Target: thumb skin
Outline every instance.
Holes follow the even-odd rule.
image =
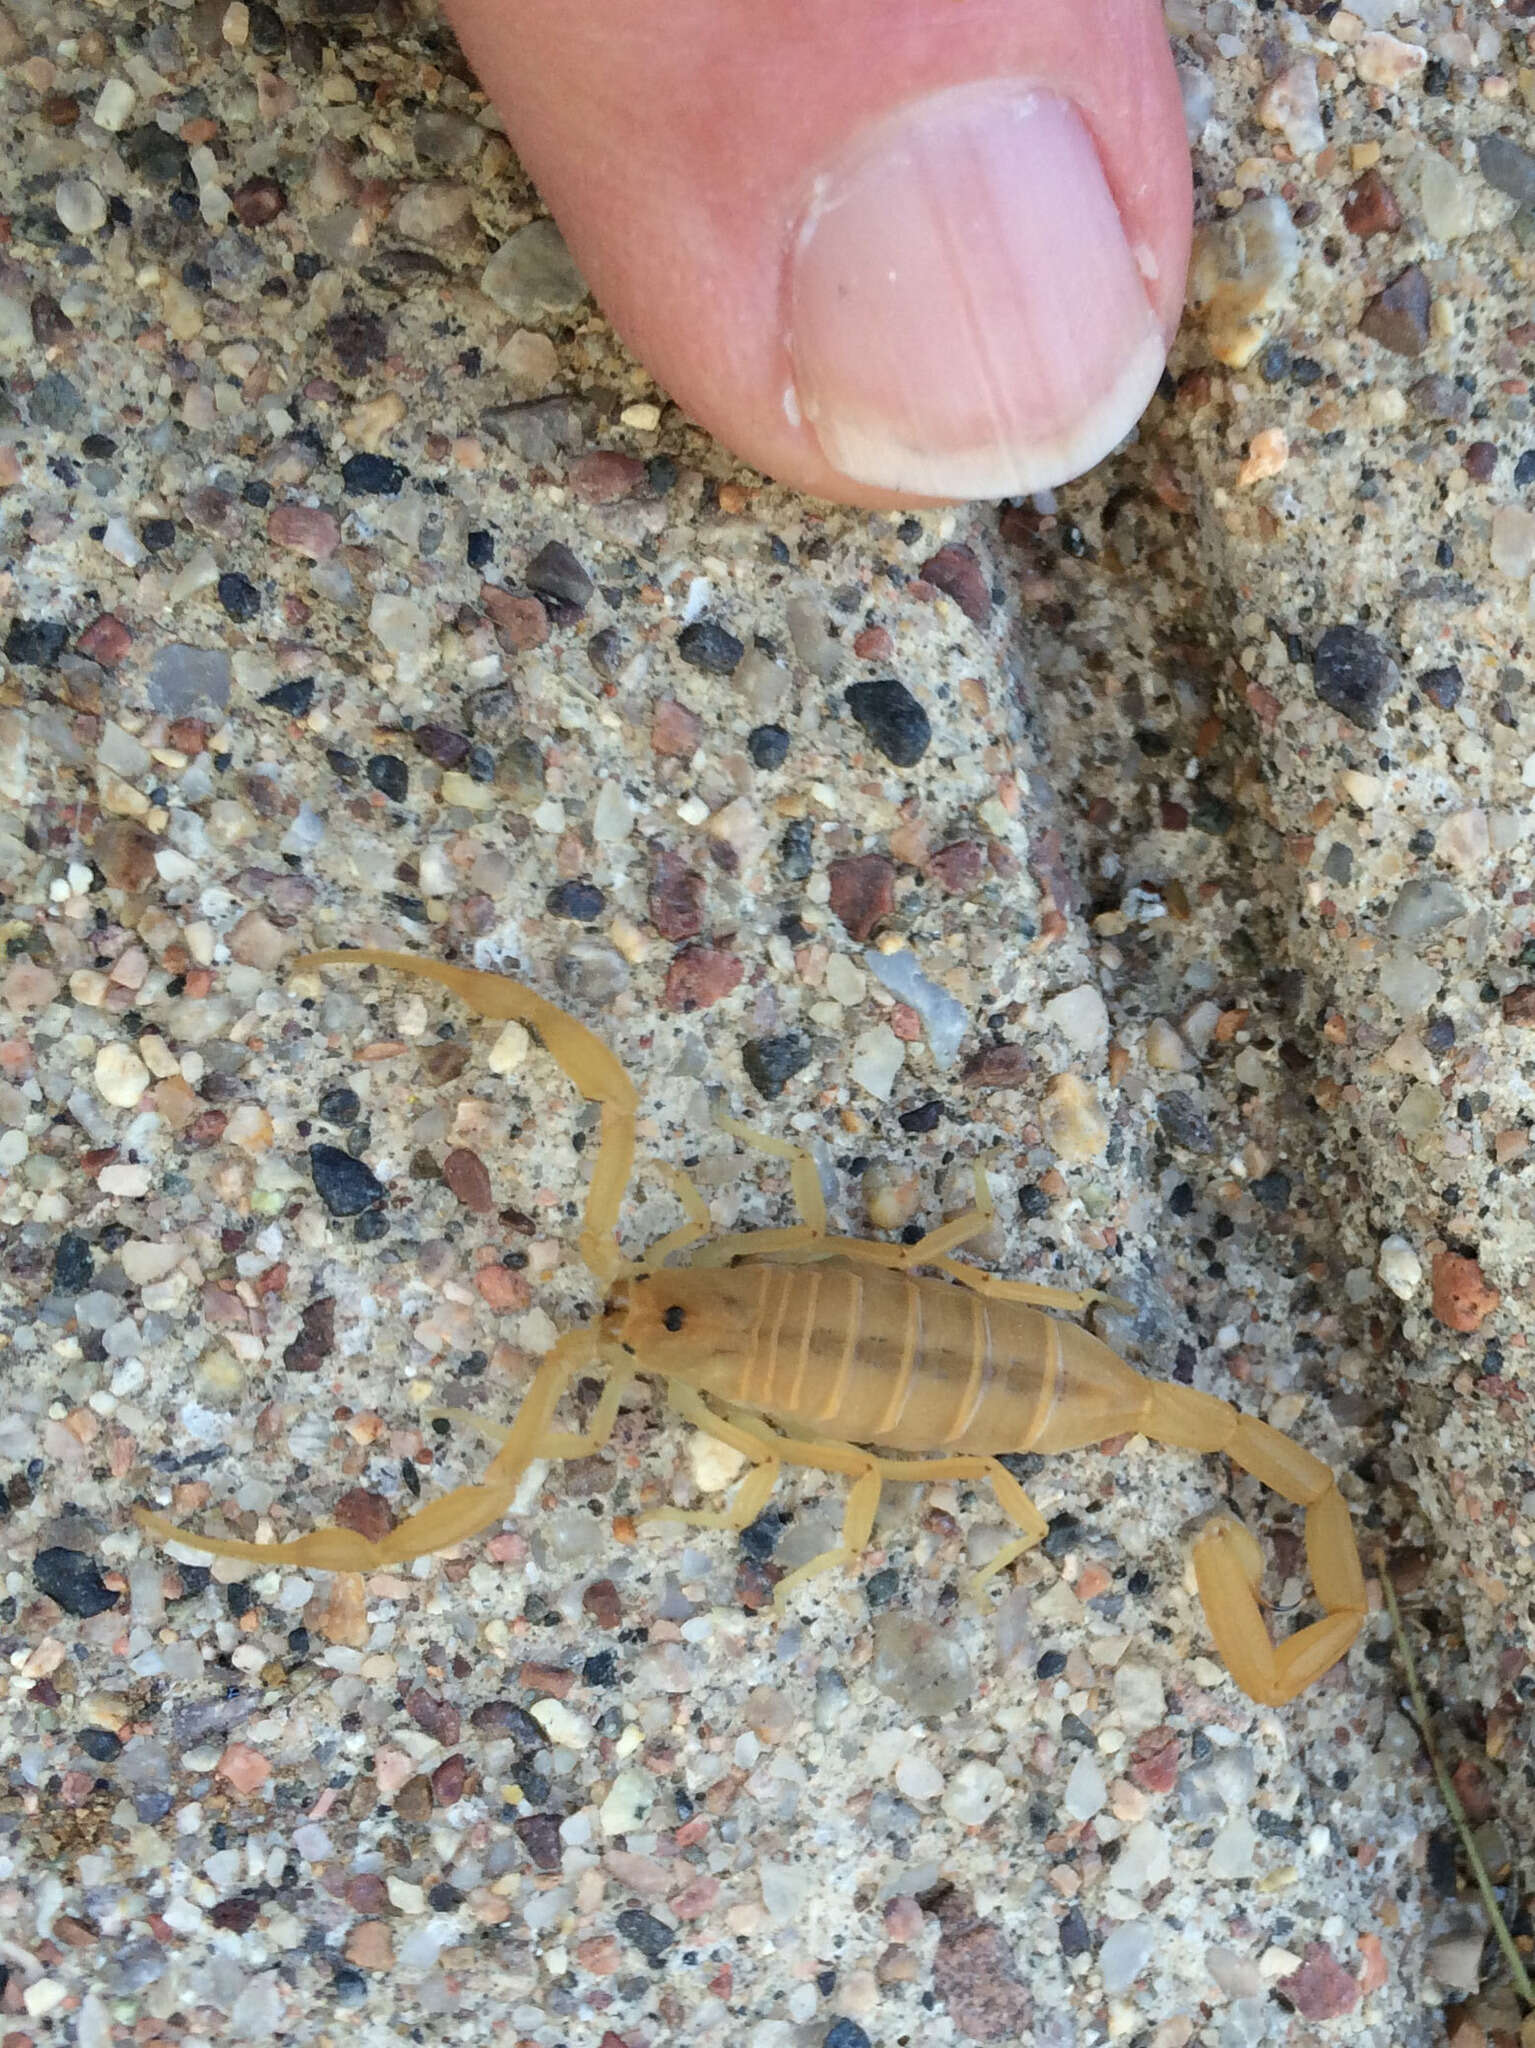
[[[628,0],[449,0],[454,27],[611,321],[675,402],[741,457],[787,485],[835,500],[882,506],[1017,494],[1062,482],[1094,464],[1129,431],[1155,388],[1182,304],[1191,222],[1191,180],[1179,94],[1158,6],[1142,0],[967,0],[963,7],[910,0],[780,0],[766,13],[752,0]]]

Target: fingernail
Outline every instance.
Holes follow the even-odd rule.
[[[966,498],[1010,495],[1058,484],[1090,467],[1125,437],[1157,386],[1165,344],[1091,136],[1073,106],[1047,91],[1016,83],[987,82],[949,89],[905,108],[864,135],[817,180],[795,241],[789,289],[790,346],[796,380],[791,397],[837,471],[863,484],[915,496]]]

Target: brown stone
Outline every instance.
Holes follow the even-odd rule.
[[[622,1605],[615,1583],[608,1578],[593,1582],[584,1589],[582,1596],[582,1608],[600,1628],[612,1630],[618,1627],[622,1618]]]
[[[1428,345],[1431,298],[1427,278],[1420,267],[1413,265],[1404,270],[1378,295],[1369,302],[1359,324],[1359,332],[1392,352],[1409,357],[1420,355]]]
[[[448,770],[458,769],[469,754],[472,744],[468,735],[456,729],[434,722],[427,722],[415,728],[412,737],[417,749],[439,766]]]
[[[830,905],[852,938],[860,942],[867,940],[880,922],[895,908],[895,867],[882,855],[871,854],[844,858],[833,862],[829,868]]]
[[[283,503],[272,508],[268,520],[268,537],[273,545],[287,549],[316,562],[328,561],[340,545],[341,531],[336,515],[322,507],[309,507],[294,503]]]
[[[1181,1749],[1177,1735],[1168,1727],[1160,1726],[1144,1733],[1136,1742],[1131,1752],[1128,1773],[1132,1783],[1148,1793],[1165,1794],[1173,1789],[1180,1772]]]
[[[1278,1981],[1277,1989],[1304,2019],[1317,2022],[1337,2018],[1352,2010],[1358,2001],[1359,1993],[1357,1982],[1334,1958],[1324,1944],[1313,1942],[1307,1944],[1300,1968]]]
[[[644,485],[647,475],[645,464],[637,458],[614,451],[595,451],[576,458],[569,466],[567,477],[572,494],[581,503],[592,506],[612,503],[630,496]]]
[[[394,1810],[399,1819],[405,1822],[419,1824],[429,1821],[433,1808],[430,1780],[425,1774],[417,1774],[401,1786],[395,1797]]]
[[[466,1148],[453,1148],[443,1162],[442,1176],[445,1183],[461,1204],[476,1214],[490,1214],[495,1205],[488,1169],[477,1154]]]
[[[702,722],[698,715],[674,698],[666,697],[658,701],[652,718],[651,741],[653,750],[660,755],[678,758],[691,758],[698,746],[702,729]]]
[[[374,1542],[380,1541],[394,1529],[396,1518],[388,1502],[379,1494],[363,1488],[352,1488],[340,1497],[334,1508],[334,1519],[339,1526],[353,1531]]]
[[[654,852],[648,900],[648,915],[662,936],[674,942],[696,937],[703,930],[706,887],[705,880],[674,851],[662,848]]]
[[[128,819],[113,818],[103,820],[94,833],[91,843],[92,855],[110,887],[134,893],[145,888],[155,873],[155,856],[160,843],[144,827]]]
[[[1350,232],[1363,241],[1375,234],[1395,233],[1402,225],[1402,214],[1392,189],[1376,169],[1370,169],[1363,173],[1350,188],[1343,202],[1343,218]]]
[[[1500,1292],[1485,1281],[1477,1259],[1443,1250],[1434,1257],[1432,1273],[1432,1312],[1436,1320],[1450,1330],[1465,1334],[1475,1333],[1501,1299]]]
[[[457,1746],[460,1730],[460,1716],[458,1708],[450,1702],[431,1694],[421,1687],[414,1687],[407,1695],[404,1703],[406,1712],[412,1721],[445,1747]]]
[[[687,1013],[711,1006],[734,990],[740,983],[744,970],[739,958],[726,950],[702,945],[689,945],[675,956],[668,970],[663,996],[663,1006],[670,1011]]]
[[[390,1910],[389,1896],[385,1879],[379,1873],[361,1873],[349,1877],[344,1883],[342,1896],[353,1911],[374,1916],[382,1915]]]
[[[81,634],[76,644],[78,653],[108,669],[115,668],[126,655],[132,644],[132,634],[120,618],[109,612],[99,615]]]
[[[1030,1062],[1023,1046],[1012,1043],[989,1045],[971,1057],[963,1071],[963,1078],[969,1086],[980,1088],[1000,1087],[1013,1088],[1021,1086],[1030,1074]]]
[[[454,1753],[440,1762],[431,1773],[431,1789],[436,1807],[443,1808],[456,1804],[464,1795],[469,1773],[466,1760],[460,1753]]]
[[[1517,987],[1502,998],[1501,1009],[1503,1021],[1508,1025],[1524,1027],[1535,1026],[1535,983],[1525,983]]]
[[[550,633],[547,613],[537,598],[525,593],[515,593],[497,585],[486,583],[480,587],[479,601],[492,622],[503,645],[510,652],[527,652],[545,643]]]
[[[942,1931],[933,1962],[933,1989],[957,2030],[969,2039],[984,2043],[1027,2039],[1033,2007],[1015,1959],[999,1925],[976,1918],[972,1901],[964,1893],[950,1890],[934,1907]]]
[[[218,1901],[211,1909],[209,1917],[212,1925],[222,1931],[244,1934],[253,1925],[260,1911],[260,1901],[251,1895],[238,1895]]]
[[[927,870],[944,890],[955,895],[966,894],[979,883],[988,866],[987,850],[981,841],[966,840],[951,843],[931,855]]]
[[[335,1346],[335,1300],[330,1297],[322,1297],[312,1301],[301,1311],[299,1334],[284,1350],[284,1364],[291,1372],[315,1372],[332,1353]]]
[[[257,176],[244,182],[230,194],[230,203],[241,224],[249,229],[264,226],[278,217],[286,208],[287,200],[283,187],[271,177]]]
[[[958,543],[952,543],[943,547],[921,566],[920,576],[953,600],[973,624],[982,628],[988,623],[991,609],[991,592],[978,558],[969,546]]]
[[[395,1960],[392,1937],[389,1927],[380,1920],[366,1920],[360,1922],[348,1932],[344,1948],[345,1959],[357,1968],[383,1972],[392,1968]]]

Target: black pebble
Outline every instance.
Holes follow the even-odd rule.
[[[353,1227],[353,1235],[356,1242],[375,1242],[388,1234],[388,1217],[382,1209],[372,1209],[357,1217]]]
[[[1456,1031],[1452,1019],[1444,1013],[1432,1013],[1428,1019],[1423,1035],[1423,1041],[1429,1053],[1438,1056],[1448,1051],[1456,1042]]]
[[[177,135],[165,132],[155,123],[148,123],[125,134],[118,144],[119,152],[132,171],[147,182],[162,184],[175,184],[189,159],[189,145]]]
[[[886,1606],[897,1597],[900,1584],[899,1571],[893,1567],[885,1567],[872,1574],[864,1585],[865,1596],[870,1610],[877,1610]]]
[[[1463,677],[1457,665],[1450,664],[1429,670],[1417,679],[1419,688],[1439,709],[1452,710],[1458,704],[1463,690]]]
[[[1514,485],[1523,489],[1535,485],[1535,449],[1524,451],[1517,459],[1513,474]]]
[[[1171,1090],[1158,1097],[1157,1108],[1158,1121],[1163,1131],[1173,1144],[1198,1153],[1210,1153],[1214,1147],[1213,1136],[1208,1122],[1198,1107],[1193,1095],[1185,1090]]]
[[[248,622],[259,614],[261,607],[260,594],[251,580],[239,572],[229,571],[218,578],[217,592],[220,603],[229,617],[237,622]]]
[[[618,1683],[618,1671],[616,1654],[610,1650],[605,1650],[585,1658],[582,1667],[582,1679],[586,1685],[594,1687],[610,1687]]]
[[[740,1532],[739,1541],[741,1549],[753,1562],[764,1563],[771,1557],[782,1532],[784,1520],[776,1511],[768,1510]]]
[[[1051,1519],[1041,1546],[1044,1554],[1053,1559],[1061,1558],[1078,1542],[1082,1534],[1081,1524],[1069,1514],[1061,1513]]]
[[[339,1217],[356,1216],[381,1205],[386,1198],[386,1190],[366,1165],[337,1146],[318,1144],[310,1147],[311,1168],[315,1187],[330,1214]]]
[[[367,776],[372,785],[393,802],[404,802],[408,794],[409,776],[405,762],[397,756],[386,754],[371,756],[367,764]]]
[[[1186,1181],[1178,1184],[1172,1191],[1168,1199],[1168,1205],[1172,1214],[1179,1217],[1186,1216],[1191,1213],[1195,1205],[1195,1196],[1192,1186]]]
[[[652,1963],[659,1963],[676,1939],[675,1931],[650,1913],[637,1908],[621,1911],[616,1917],[617,1931]]]
[[[732,674],[744,655],[743,643],[715,621],[705,619],[693,622],[682,630],[677,639],[677,650],[682,659],[690,665],[706,672],[724,675]]]
[[[1020,1215],[1026,1219],[1034,1220],[1049,1214],[1052,1206],[1051,1197],[1037,1184],[1029,1184],[1018,1188],[1017,1198]]]
[[[566,881],[551,889],[546,899],[546,907],[551,914],[585,924],[591,924],[605,909],[605,897],[601,891],[589,883]]]
[[[1054,1650],[1046,1652],[1040,1657],[1036,1666],[1036,1677],[1041,1680],[1050,1680],[1060,1675],[1065,1670],[1067,1659],[1065,1653]]]
[[[336,1970],[333,1982],[336,1999],[343,2006],[356,2006],[365,2002],[368,1988],[366,1979],[361,1972],[348,1968]]]
[[[1072,1957],[1088,1953],[1091,1948],[1091,1936],[1083,1915],[1078,1907],[1072,1906],[1059,1926],[1058,1934],[1061,1951],[1065,1956]]]
[[[7,632],[4,648],[6,659],[14,666],[30,666],[48,669],[56,667],[68,644],[69,628],[61,622],[48,620],[33,621],[17,617],[12,622]]]
[[[244,502],[258,509],[264,508],[269,504],[271,495],[269,486],[261,479],[252,479],[243,486],[241,495]]]
[[[120,1739],[108,1729],[89,1727],[80,1731],[77,1739],[79,1747],[94,1761],[105,1764],[114,1761],[121,1752],[122,1745]]]
[[[902,1129],[909,1134],[926,1134],[936,1129],[941,1119],[943,1106],[941,1101],[934,1099],[899,1115],[898,1121]]]
[[[33,1579],[39,1590],[72,1616],[87,1618],[112,1609],[118,1605],[118,1595],[105,1588],[96,1559],[88,1553],[60,1546],[55,1546],[38,1552],[33,1561]]]
[[[259,698],[260,704],[279,710],[294,717],[305,717],[312,706],[316,687],[315,678],[311,676],[292,680],[277,686]]]
[[[286,40],[284,25],[278,12],[264,0],[252,0],[248,14],[248,33],[252,48],[258,55],[272,55],[281,51]]]
[[[553,540],[544,545],[529,562],[524,573],[526,585],[541,598],[549,598],[583,612],[589,601],[594,587],[591,578],[570,548],[561,542]]]
[[[781,860],[785,877],[793,882],[803,880],[810,874],[813,862],[812,845],[812,827],[807,819],[793,820],[786,828],[781,843]]]
[[[1275,1170],[1250,1183],[1250,1191],[1256,1201],[1267,1210],[1277,1213],[1289,1207],[1291,1198],[1291,1182],[1288,1174]]]
[[[53,1283],[55,1291],[67,1295],[76,1295],[88,1287],[94,1273],[94,1259],[88,1242],[77,1233],[67,1232],[59,1240],[55,1250],[53,1268]]]
[[[854,719],[884,756],[896,766],[912,766],[924,756],[931,739],[931,723],[917,699],[897,679],[874,679],[857,682],[844,691],[844,698]]]
[[[747,748],[754,765],[760,770],[771,770],[779,768],[787,757],[791,739],[786,729],[774,723],[755,727],[747,736]]]
[[[327,1120],[339,1125],[350,1126],[357,1121],[361,1113],[360,1097],[350,1086],[341,1085],[326,1090],[319,1100],[318,1113]]]
[[[1337,625],[1326,629],[1312,659],[1315,692],[1322,702],[1366,731],[1374,728],[1387,701],[1401,685],[1400,671],[1381,639],[1359,626]]]
[[[345,460],[342,466],[343,487],[349,495],[372,495],[397,496],[408,476],[403,466],[382,455],[361,452]]]
[[[834,2021],[824,2038],[823,2048],[871,2048],[870,2038],[864,2029],[853,2020],[843,2017]]]
[[[494,537],[490,531],[483,529],[475,529],[468,534],[466,546],[467,565],[473,569],[482,569],[491,565],[494,557]]]
[[[743,1066],[748,1078],[761,1096],[770,1100],[778,1097],[789,1080],[811,1062],[812,1048],[808,1035],[799,1030],[749,1041],[742,1048]]]
[[[151,552],[160,552],[174,545],[176,531],[174,522],[167,518],[155,518],[144,521],[140,528],[140,538],[145,548]]]

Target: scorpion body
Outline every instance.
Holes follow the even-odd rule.
[[[702,1198],[679,1171],[660,1165],[689,1217],[635,1262],[620,1255],[613,1234],[633,1169],[636,1092],[610,1050],[586,1028],[518,982],[399,954],[364,949],[311,956],[296,967],[375,964],[441,982],[482,1015],[531,1023],[570,1081],[603,1110],[581,1241],[582,1258],[608,1291],[600,1318],[561,1337],[541,1363],[508,1431],[458,1417],[500,1445],[482,1481],[432,1500],[378,1541],[335,1527],[273,1544],[201,1535],[141,1509],[140,1523],[163,1540],[221,1555],[335,1570],[373,1570],[469,1539],[504,1515],[533,1459],[589,1455],[608,1442],[625,1389],[638,1374],[661,1379],[677,1412],[751,1461],[726,1511],[660,1510],[658,1518],[741,1530],[763,1512],[784,1463],[844,1474],[850,1481],[840,1543],[779,1581],[777,1600],[817,1572],[855,1561],[869,1541],[884,1482],[986,1479],[1017,1532],[974,1577],[977,1587],[1045,1537],[1048,1525],[1003,1459],[1014,1452],[1064,1452],[1130,1433],[1195,1452],[1219,1452],[1305,1512],[1307,1560],[1323,1616],[1275,1645],[1258,1598],[1263,1562],[1251,1533],[1230,1517],[1216,1517],[1194,1542],[1195,1577],[1210,1629],[1234,1679],[1259,1702],[1289,1700],[1344,1656],[1367,1614],[1367,1594],[1347,1507],[1329,1467],[1288,1437],[1203,1391],[1142,1377],[1096,1336],[1044,1309],[1082,1310],[1104,1296],[1005,1280],[951,1256],[994,1219],[985,1171],[977,1165],[975,1206],[908,1246],[831,1234],[814,1162],[806,1150],[722,1119],[742,1142],[787,1162],[802,1222],[789,1228],[716,1235]],[[607,1380],[585,1433],[555,1429],[555,1412],[572,1379],[595,1369]]]

